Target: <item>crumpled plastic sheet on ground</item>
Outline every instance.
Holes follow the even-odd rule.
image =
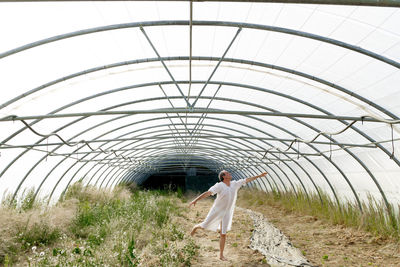
[[[254,222],[254,228],[251,239],[250,249],[257,250],[264,255],[271,266],[287,267],[300,266],[313,266],[302,254],[300,250],[294,247],[290,241],[280,230],[275,227],[260,213],[246,209],[242,209],[250,215]]]

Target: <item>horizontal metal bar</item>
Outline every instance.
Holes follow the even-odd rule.
[[[221,2],[258,3],[273,3],[296,4],[311,4],[334,5],[345,5],[368,6],[393,7],[400,7],[400,0],[191,0],[194,2]],[[0,0],[0,2],[53,2],[56,0]],[[172,0],[124,0],[127,1],[135,2],[146,1],[158,1],[167,2]],[[107,2],[120,1],[122,0],[91,0],[91,2]],[[61,2],[82,2],[88,0],[64,0]],[[189,0],[173,0],[180,2],[189,2]]]
[[[118,152],[126,151],[155,150],[176,150],[174,149],[179,150],[186,149],[186,147],[182,146],[162,146],[158,147],[153,147],[139,148],[117,149],[113,149],[113,151]],[[191,150],[198,150],[196,151],[203,150],[216,150],[220,149],[226,151],[234,151],[251,152],[255,152],[264,153],[267,151],[265,150],[241,149],[237,149],[220,147],[199,147],[195,146],[197,147],[190,147]],[[101,151],[89,151],[87,152],[75,152],[72,154],[84,154],[97,153],[101,153]],[[316,156],[320,154],[315,153],[300,153],[301,155],[308,156]],[[57,156],[62,156],[71,155],[71,153],[57,153]],[[296,152],[285,152],[285,154],[299,154]],[[279,151],[268,151],[268,153],[279,153]]]
[[[128,161],[114,162],[108,162],[110,163],[104,162],[100,162],[96,164],[105,165],[119,166],[128,165],[134,168],[143,168],[152,167],[156,166],[156,167],[160,166],[181,165],[180,161],[175,160],[172,160],[153,163],[155,162],[143,164],[136,164],[138,165],[133,164]],[[273,158],[275,159],[268,159],[268,162],[262,161],[257,161],[237,162],[233,160],[227,160],[223,162],[218,162],[221,164],[220,165],[243,166],[258,166],[265,165],[274,161],[282,162],[283,161],[291,162],[294,160],[290,159],[279,159]],[[187,167],[190,163],[192,165],[190,166],[200,165],[205,162],[203,161],[188,161],[186,164]],[[117,163],[122,163],[120,164]]]
[[[200,135],[195,138],[204,139],[232,139],[261,140],[269,141],[290,142],[294,139],[276,138],[263,137],[259,137],[251,136],[253,137],[241,136],[212,135]],[[127,141],[140,140],[148,140],[152,139],[156,140],[173,139],[175,138],[172,136],[152,136],[148,137],[138,137],[124,138],[108,139],[90,140],[86,140],[87,143],[95,143]],[[22,148],[39,147],[55,146],[62,145],[62,142],[55,142],[51,143],[33,144],[18,145],[0,144],[0,149]],[[376,148],[376,144],[375,146],[374,143],[366,144],[339,143],[334,143],[319,141],[314,141],[313,144],[327,145],[338,146],[357,147],[370,148]],[[189,134],[181,137],[184,138],[193,138]],[[255,152],[265,152],[265,150],[252,150]],[[384,142],[391,142],[392,140],[381,141]],[[398,139],[394,139],[394,141],[399,141],[400,139],[399,137]],[[73,143],[75,141],[70,141]]]
[[[244,159],[261,159],[260,157],[244,155],[225,155],[221,153],[198,153],[194,154],[178,153],[173,153],[169,154],[162,154],[163,157],[167,156],[169,157],[173,157],[172,160],[185,158],[189,159],[192,157],[213,156],[220,156],[225,158]],[[106,161],[110,162],[113,161],[129,161],[129,159],[146,159],[150,158],[152,159],[157,157],[157,155],[153,155],[155,156],[148,156],[126,157],[126,159],[118,158],[97,159],[89,160],[87,160],[91,162]],[[80,161],[83,162],[87,162],[84,160]],[[290,154],[286,152],[285,154]]]
[[[318,114],[292,113],[269,112],[259,111],[227,110],[207,109],[195,108],[189,111],[191,114],[214,114],[237,115],[247,115],[268,116],[277,117],[300,118],[320,119],[335,120],[348,120],[352,121],[375,122],[381,122],[383,121],[367,116],[363,117],[345,116],[326,115]],[[187,113],[188,109],[184,108],[167,108],[163,109],[141,110],[106,111],[87,112],[55,114],[37,115],[23,116],[11,115],[1,118],[0,121],[32,120],[37,119],[45,119],[62,118],[86,116],[99,116],[122,115],[153,114],[176,113]],[[400,121],[385,119],[387,122],[396,123],[400,123]]]

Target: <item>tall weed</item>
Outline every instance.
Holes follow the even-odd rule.
[[[314,193],[305,194],[299,187],[296,191],[280,192],[274,191],[266,192],[259,190],[242,190],[238,197],[238,202],[248,206],[259,206],[268,205],[280,207],[290,212],[297,212],[304,214],[311,215],[330,222],[334,224],[341,224],[356,228],[360,228],[380,236],[388,238],[394,238],[400,241],[400,215],[395,213],[393,206],[391,206],[387,209],[383,202],[377,201],[370,195],[367,202],[362,203],[362,212],[356,202],[346,201],[338,203],[332,199],[321,189],[319,189],[320,194]]]
[[[37,266],[136,266],[145,264],[147,266],[175,266],[184,264],[188,266],[198,249],[190,238],[184,238],[185,234],[180,225],[171,220],[181,212],[181,207],[177,205],[177,193],[166,191],[144,191],[132,186],[130,191],[123,187],[117,187],[112,190],[106,190],[84,185],[79,182],[70,186],[56,205],[48,209],[41,208],[31,201],[32,191],[27,191],[20,207],[15,209],[7,209],[10,215],[17,223],[18,227],[12,228],[9,222],[0,220],[0,226],[7,225],[7,236],[1,235],[5,233],[0,228],[0,264],[15,264]],[[9,244],[3,247],[2,243]]]

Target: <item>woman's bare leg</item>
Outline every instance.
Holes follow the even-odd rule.
[[[221,232],[220,237],[220,259],[224,261],[228,260],[223,256],[223,253],[225,245],[226,238],[226,234],[222,234]]]
[[[197,230],[203,228],[201,226],[197,225],[195,225],[192,230],[190,234],[192,235],[190,236],[193,236]]]

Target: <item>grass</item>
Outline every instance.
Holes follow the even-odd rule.
[[[144,265],[148,266],[190,266],[192,258],[197,254],[198,248],[190,237],[186,237],[179,220],[183,208],[177,204],[182,200],[178,198],[181,193],[162,190],[148,191],[134,189],[128,191],[126,186],[116,188],[112,191],[97,189],[93,187],[85,187],[80,183],[76,183],[67,190],[62,198],[55,206],[47,208],[36,204],[32,201],[33,191],[27,191],[19,201],[17,206],[14,201],[5,202],[0,212],[5,215],[0,220],[0,265],[63,266],[135,266]]]
[[[362,203],[362,207],[363,211],[361,212],[357,204],[350,202],[343,202],[338,205],[336,201],[332,200],[328,195],[321,190],[320,191],[323,204],[321,202],[320,196],[316,193],[311,193],[308,197],[299,189],[296,194],[292,191],[282,193],[276,191],[266,192],[255,190],[242,190],[238,197],[238,203],[243,203],[247,206],[253,207],[266,205],[277,206],[289,212],[296,212],[300,214],[307,214],[329,222],[335,225],[339,224],[365,230],[372,233],[377,236],[385,238],[392,238],[396,240],[400,240],[400,215],[395,213],[392,205],[389,213],[383,202],[378,202],[370,196],[367,202]]]

